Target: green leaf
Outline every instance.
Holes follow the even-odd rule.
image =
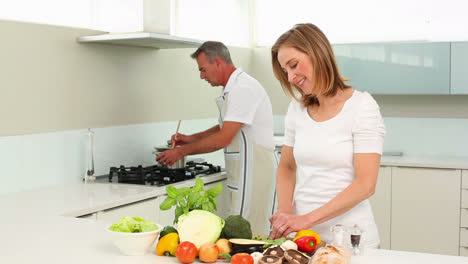
[[[179,216],[183,214],[184,213],[184,209],[182,207],[178,206],[177,206],[175,210],[175,216],[174,223],[177,223],[178,221]]]
[[[217,197],[222,191],[222,184],[220,183],[215,186],[211,188],[207,191],[208,195],[212,197]]]
[[[195,187],[194,185],[193,189],[195,192],[199,192],[203,190],[204,184],[200,177],[197,176],[195,180]]]
[[[191,188],[189,187],[183,187],[178,189],[180,193],[179,195],[184,197],[190,194],[188,193],[191,193]]]
[[[196,192],[193,192],[189,194],[188,199],[188,204],[189,208],[191,208],[192,209],[195,204],[200,197],[200,194]]]
[[[180,191],[176,188],[173,186],[170,185],[166,186],[166,191],[169,197],[174,198],[175,198],[180,195]]]
[[[201,196],[200,198],[197,198],[199,199],[195,202],[195,206],[199,206],[198,207],[200,206],[205,202],[206,198]]]
[[[172,206],[177,204],[177,201],[174,199],[170,197],[167,197],[160,205],[160,209],[163,210],[167,210],[171,208]]]
[[[214,210],[214,208],[211,202],[209,201],[208,201],[202,204],[202,210],[207,210],[205,211],[213,212]]]
[[[230,261],[232,257],[229,253],[223,253],[218,255]]]
[[[215,211],[216,209],[217,211],[217,200],[213,197],[209,197],[209,201],[210,201]]]

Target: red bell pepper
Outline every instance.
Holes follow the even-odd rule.
[[[296,240],[295,243],[298,245],[298,249],[301,251],[307,252],[311,252],[315,250],[317,246],[317,241],[315,237],[311,236],[303,236]]]

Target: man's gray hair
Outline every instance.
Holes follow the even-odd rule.
[[[201,53],[205,53],[206,56],[209,63],[213,63],[214,58],[217,57],[221,58],[224,61],[228,64],[233,64],[230,55],[228,48],[221,42],[215,41],[205,41],[192,55],[191,53],[191,58],[195,59],[199,58],[198,57]]]

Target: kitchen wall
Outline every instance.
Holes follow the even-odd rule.
[[[384,146],[384,151],[401,151],[410,156],[451,156],[468,158],[468,111],[468,95],[373,95],[381,109],[387,129]],[[285,94],[273,74],[271,66],[270,48],[257,48],[253,50],[251,63],[252,75],[262,83],[269,93],[272,103],[275,116],[275,133],[280,134],[284,131],[284,117],[290,100]]]
[[[54,184],[80,181],[85,171],[85,133],[88,127],[95,131],[96,159],[96,175],[107,174],[110,166],[148,164],[154,163],[153,147],[164,143],[176,130],[177,120],[182,119],[180,133],[195,133],[217,124],[218,111],[214,99],[221,91],[220,87],[213,87],[200,79],[196,62],[188,56],[196,49],[159,50],[155,49],[95,44],[81,44],[76,42],[76,37],[101,33],[92,30],[0,20],[0,31],[2,35],[0,70],[0,118],[2,125],[0,132],[0,153],[2,168],[0,194]],[[230,48],[234,62],[249,72],[251,50],[243,48]],[[197,156],[224,167],[223,154],[219,151],[213,154]]]
[[[2,37],[0,52],[0,118],[2,125],[0,132],[0,158],[2,166],[0,194],[60,183],[80,182],[86,169],[85,136],[88,127],[95,131],[95,157],[96,175],[106,175],[110,166],[148,164],[154,163],[153,146],[163,144],[176,129],[178,119],[182,119],[181,132],[190,134],[207,128],[217,123],[217,109],[213,100],[220,93],[221,88],[213,88],[199,78],[197,64],[188,56],[196,49],[159,50],[155,49],[94,44],[80,44],[76,42],[76,37],[100,33],[92,30],[0,20],[0,30]],[[381,107],[387,127],[385,151],[402,151],[409,155],[439,155],[467,157],[468,95],[444,96],[386,96],[374,96]],[[234,62],[255,77],[263,84],[270,96],[275,116],[275,133],[282,134],[284,127],[283,120],[289,101],[272,74],[269,48],[250,49],[230,47]],[[223,154],[219,151],[211,154],[197,156],[219,165],[224,166]]]

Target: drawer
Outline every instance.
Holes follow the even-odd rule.
[[[462,170],[462,188],[464,189],[468,189],[468,170]]]
[[[461,208],[468,208],[468,189],[464,189],[462,190],[461,191]]]
[[[460,226],[463,227],[464,227],[468,228],[468,209],[461,209],[461,217]]]
[[[460,247],[468,247],[468,228],[461,228],[460,231]]]
[[[460,254],[458,255],[463,256],[464,256],[468,257],[468,247],[460,247]]]

